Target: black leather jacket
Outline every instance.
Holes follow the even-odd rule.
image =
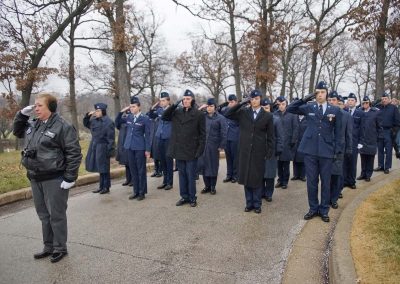
[[[28,178],[38,181],[42,181],[51,179],[61,177],[68,182],[72,182],[76,180],[78,176],[78,172],[82,157],[79,141],[75,129],[61,117],[56,113],[52,114],[46,123],[36,120],[29,120],[29,117],[24,115],[19,111],[14,120],[14,125],[13,134],[19,138],[26,138],[25,141],[24,151],[22,152],[21,163],[27,170],[27,174]]]

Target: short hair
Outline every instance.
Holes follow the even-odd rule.
[[[47,106],[51,112],[55,112],[57,108],[57,98],[49,93],[39,93],[36,97],[36,99],[44,99],[47,105]]]

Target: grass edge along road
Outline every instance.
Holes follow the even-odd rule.
[[[359,283],[400,283],[400,179],[386,185],[372,194],[359,206],[354,217],[351,235],[351,246],[352,254]]]

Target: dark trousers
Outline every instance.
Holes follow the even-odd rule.
[[[133,187],[133,193],[136,195],[145,195],[147,192],[147,188],[146,165],[146,159],[144,150],[128,150],[128,154],[129,166],[131,172]]]
[[[196,177],[197,159],[188,161],[182,160],[176,160],[176,164],[178,168],[179,174],[179,181],[180,195],[182,199],[192,201],[196,201],[197,197],[196,196]]]
[[[356,184],[357,166],[358,150],[355,146],[352,150],[352,154],[346,154],[344,157],[343,167],[344,183],[346,185],[354,185]]]
[[[210,187],[215,187],[217,182],[217,177],[203,176],[203,179],[205,186],[209,188]]]
[[[310,211],[314,213],[318,212],[323,215],[327,215],[329,211],[330,205],[330,189],[331,171],[332,167],[333,159],[329,158],[324,158],[311,155],[305,155],[304,160],[305,165],[306,169],[307,183],[307,187],[308,199]],[[321,202],[319,202],[318,195],[318,189],[319,177],[321,180]]]
[[[111,186],[111,181],[110,172],[106,172],[108,173],[100,173],[99,184],[100,182],[100,189],[109,189]]]
[[[62,178],[55,179],[39,182],[31,180],[31,185],[34,203],[37,214],[42,224],[42,234],[44,246],[44,251],[49,252],[53,251],[58,252],[66,252],[67,248],[66,244],[67,240],[67,217],[66,213],[69,190],[61,189],[60,187],[62,180]]]
[[[130,183],[132,180],[130,169],[128,165],[125,165],[125,170],[126,182]]]
[[[293,177],[301,178],[305,178],[305,169],[304,162],[297,162],[293,161]]]
[[[255,208],[261,208],[262,200],[262,193],[263,187],[255,188],[244,186],[245,195],[246,201],[246,207],[250,209]]]
[[[154,169],[155,173],[162,173],[162,169],[161,162],[160,160],[154,160]]]
[[[375,155],[372,155],[360,154],[361,160],[361,174],[360,176],[364,178],[369,178],[372,176],[373,170],[374,161]]]
[[[264,178],[264,184],[262,193],[262,197],[272,197],[272,196],[274,192],[274,185],[275,179],[273,178]]]
[[[343,176],[339,175],[332,175],[331,178],[330,186],[331,192],[330,191],[331,197],[331,203],[335,203],[338,201],[339,195],[342,192],[343,188]]]
[[[290,174],[290,161],[279,161],[279,159],[277,164],[278,174],[278,182],[279,182],[283,185],[287,185],[288,183],[289,178]]]
[[[159,142],[161,161],[161,166],[163,174],[163,184],[173,185],[173,160],[171,157],[167,156],[167,151],[169,143],[169,139],[160,139]]]
[[[237,155],[238,141],[227,141],[226,148],[224,149],[225,151],[227,167],[227,177],[229,178],[233,178],[237,179]]]
[[[390,169],[392,166],[392,151],[393,147],[392,143],[391,130],[389,129],[383,129],[383,138],[379,138],[378,141],[378,166],[383,169]]]

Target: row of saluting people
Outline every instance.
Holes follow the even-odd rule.
[[[307,181],[309,212],[304,216],[305,220],[319,215],[325,223],[329,221],[329,207],[337,208],[343,187],[356,188],[356,179],[370,181],[373,170],[374,158],[378,148],[378,169],[388,173],[392,165],[392,139],[400,124],[399,110],[390,101],[387,94],[383,95],[379,108],[373,107],[370,98],[366,96],[358,107],[356,95],[350,94],[345,105],[342,97],[335,90],[328,93],[326,82],[320,82],[316,87],[315,93],[289,104],[285,97],[278,97],[273,104],[268,98],[263,99],[259,90],[253,90],[249,97],[240,102],[235,95],[229,95],[228,101],[218,107],[214,99],[208,99],[206,104],[196,107],[193,92],[185,90],[182,100],[171,104],[168,92],[161,92],[159,100],[147,114],[142,114],[138,97],[131,97],[131,105],[121,110],[114,122],[106,115],[107,105],[101,103],[95,104],[95,111],[87,113],[83,124],[91,130],[92,138],[86,159],[86,170],[100,173],[100,184],[95,193],[108,193],[110,186],[110,158],[114,150],[115,127],[119,130],[117,160],[126,167],[126,185],[133,185],[133,192],[129,199],[143,200],[147,192],[146,159],[151,156],[160,165],[154,176],[163,176],[163,183],[157,188],[168,190],[173,187],[174,158],[179,172],[180,199],[177,206],[188,203],[194,208],[197,204],[195,180],[201,173],[205,186],[201,192],[215,194],[219,164],[219,153],[223,148],[226,156],[227,174],[223,182],[238,182],[245,187],[246,206],[245,211],[261,212],[261,199],[271,202],[274,188],[287,188],[290,174],[290,161],[293,161],[293,180]],[[361,158],[361,175],[356,178],[358,153]],[[321,201],[318,200],[318,184],[321,179]],[[276,174],[279,179],[274,186]]]

